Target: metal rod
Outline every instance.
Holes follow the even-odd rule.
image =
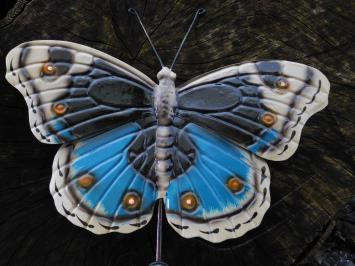
[[[155,261],[149,264],[149,266],[168,266],[168,264],[164,262],[161,261],[162,241],[162,213],[163,199],[161,198],[159,199],[158,200],[158,208],[157,219],[156,238],[156,252]]]
[[[156,242],[156,260],[157,262],[161,261],[161,257],[162,241],[162,199],[159,199],[158,204],[158,208],[157,223]]]
[[[199,8],[195,13],[194,17],[180,45],[176,54],[170,67],[171,71],[172,70],[175,63],[182,48],[192,28],[195,23],[198,16],[199,15],[203,14],[207,11],[205,9],[201,8]]]
[[[155,54],[158,59],[161,66],[162,68],[164,65],[151,39],[145,28],[144,24],[142,22],[140,17],[135,9],[129,7],[128,12],[131,14],[136,16],[146,36]]]

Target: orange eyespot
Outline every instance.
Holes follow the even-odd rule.
[[[230,178],[227,182],[227,187],[234,193],[239,192],[243,189],[244,185],[243,184],[238,178],[234,177]]]
[[[198,202],[196,197],[193,193],[189,192],[182,195],[180,201],[181,207],[185,210],[191,212],[195,210],[198,206]]]
[[[85,176],[79,178],[78,181],[78,185],[83,188],[86,189],[90,189],[96,182],[95,178],[93,176],[89,175],[85,175]]]
[[[141,197],[135,192],[127,192],[123,199],[123,206],[126,210],[131,211],[137,210],[140,208],[141,202]]]
[[[275,82],[275,86],[279,89],[287,89],[289,85],[289,83],[286,79],[282,78],[280,78]]]
[[[45,63],[42,68],[42,73],[46,75],[54,75],[56,72],[56,68],[54,64],[50,63]]]
[[[65,114],[68,110],[68,106],[64,103],[58,103],[54,104],[52,108],[54,112],[58,115],[62,115]]]
[[[275,124],[277,120],[276,116],[270,113],[266,113],[261,116],[261,121],[264,125],[268,127],[273,125]]]

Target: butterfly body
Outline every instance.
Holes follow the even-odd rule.
[[[176,74],[166,67],[163,67],[159,72],[157,76],[159,81],[159,85],[155,87],[154,94],[154,106],[157,122],[155,152],[155,174],[157,179],[156,183],[161,197],[164,197],[167,188],[172,177],[173,163],[172,159],[174,151],[175,133],[172,126],[175,112],[177,105],[177,98],[175,84]]]
[[[28,106],[30,125],[33,134],[43,143],[62,145],[54,159],[50,189],[57,210],[74,224],[98,234],[114,232],[127,233],[140,229],[150,221],[157,198],[163,198],[168,222],[183,237],[200,237],[212,242],[220,242],[227,239],[239,237],[259,225],[270,204],[270,172],[264,159],[277,161],[289,158],[297,149],[302,129],[308,119],[327,105],[330,84],[326,77],[317,69],[298,63],[279,60],[271,60],[228,66],[200,76],[182,85],[175,87],[175,73],[164,66],[158,74],[159,85],[133,67],[100,51],[75,43],[51,40],[26,42],[12,49],[7,56],[7,80],[21,92]]]

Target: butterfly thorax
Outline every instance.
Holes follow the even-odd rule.
[[[175,82],[176,74],[166,67],[163,67],[161,71],[156,75],[159,81],[159,85],[155,88],[154,95],[154,105],[156,117],[157,117],[158,125],[171,125],[173,115],[177,105],[176,96]]]
[[[175,83],[176,74],[166,67],[163,67],[161,71],[158,73],[157,77],[159,81],[159,85],[155,88],[154,95],[154,107],[158,125],[156,132],[155,159],[155,173],[160,196],[163,197],[172,177],[173,162],[172,157],[174,149],[174,131],[172,126],[175,110],[177,106]]]

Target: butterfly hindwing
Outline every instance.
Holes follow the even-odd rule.
[[[128,233],[136,230],[148,223],[151,217],[156,197],[156,185],[149,179],[137,172],[129,161],[129,150],[141,132],[140,126],[136,123],[129,123],[123,126],[107,131],[97,136],[68,144],[64,144],[56,154],[53,164],[53,173],[50,188],[57,210],[74,224],[87,229],[97,234],[102,234],[112,232]]]
[[[146,121],[148,117],[152,117],[151,99],[152,89],[156,84],[139,71],[117,59],[97,50],[81,45],[69,42],[51,40],[49,41],[34,41],[21,44],[10,51],[6,58],[7,70],[6,79],[22,93],[28,106],[30,125],[33,133],[42,142],[51,144],[71,142],[77,139],[90,136],[136,120]]]
[[[188,170],[172,180],[169,185],[165,202],[168,223],[181,235],[188,238],[198,236],[212,242],[220,242],[226,239],[238,237],[242,235],[259,224],[270,204],[269,186],[270,182],[268,166],[262,159],[220,137],[205,129],[194,124],[188,124],[179,132],[189,137],[194,150],[194,161]],[[195,204],[192,208],[188,203]]]
[[[286,61],[278,61],[274,60],[243,64],[244,65],[226,67],[194,79],[178,89],[178,101],[179,105],[178,116],[187,122],[195,123],[205,128],[209,129],[257,155],[269,160],[284,160],[290,157],[296,150],[299,142],[302,129],[308,118],[325,107],[328,101],[329,82],[325,76],[318,70],[302,64]]]

